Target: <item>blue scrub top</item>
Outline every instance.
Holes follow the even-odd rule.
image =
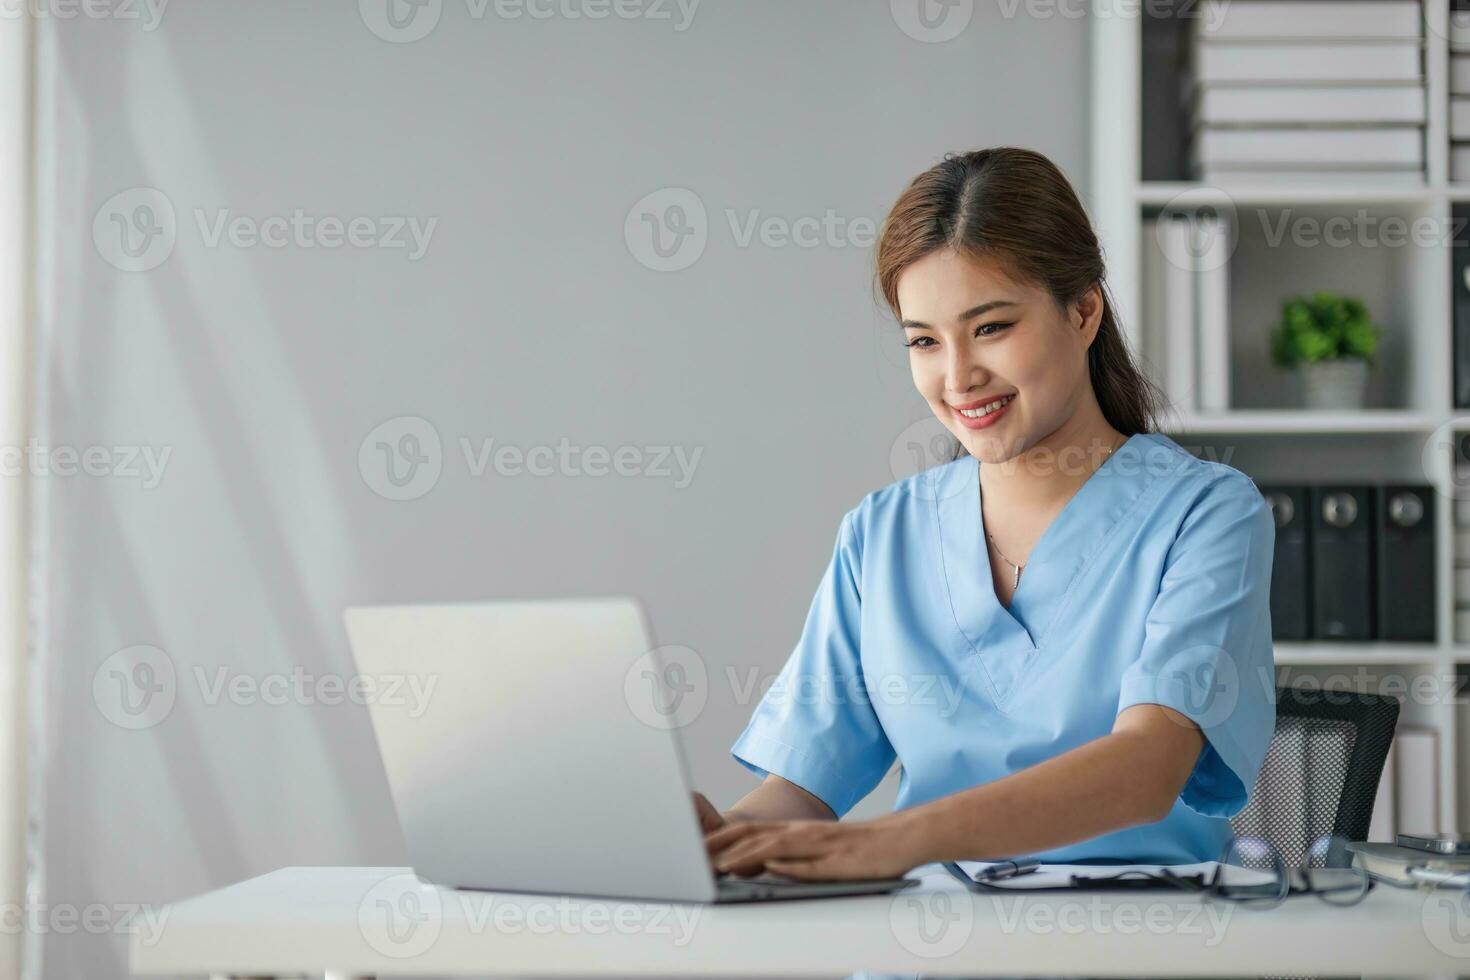
[[[818,796],[840,817],[874,788],[897,760],[902,771],[895,809],[911,807],[1006,776],[1110,733],[1120,710],[1149,702],[1173,708],[1200,725],[1207,743],[1167,818],[1032,855],[1046,862],[1112,861],[1178,863],[1217,859],[1231,834],[1228,818],[1244,806],[1275,729],[1275,683],[1268,601],[1275,529],[1267,502],[1249,477],[1228,465],[1198,459],[1162,433],[1133,434],[1092,473],[1034,545],[1009,608],[995,594],[984,535],[977,459],[968,455],[872,492],[842,518],[834,550],[795,649],[730,750],[755,775],[777,774]]]

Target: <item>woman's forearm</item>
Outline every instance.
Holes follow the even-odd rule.
[[[1130,827],[1163,819],[1183,786],[1203,746],[1203,735],[1159,713],[1142,725],[1120,729],[1063,754],[993,782],[885,816],[912,837],[924,862],[957,860],[997,860],[1034,853]],[[1155,706],[1140,706],[1163,712]]]
[[[835,820],[835,813],[819,798],[793,783],[778,776],[768,775],[764,781],[722,814],[726,820],[781,820],[812,819]]]

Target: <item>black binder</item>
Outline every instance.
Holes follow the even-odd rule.
[[[1310,496],[1313,581],[1312,602],[1313,635],[1315,639],[1368,640],[1375,637],[1374,583],[1376,564],[1374,560],[1375,494],[1371,486],[1312,486]]]
[[[1453,371],[1454,405],[1458,408],[1470,408],[1470,278],[1470,213],[1470,205],[1458,203],[1453,206],[1451,263],[1452,267],[1451,294],[1453,298]]]
[[[1433,641],[1435,637],[1435,576],[1434,493],[1431,487],[1423,485],[1386,485],[1379,488],[1375,509],[1378,534],[1376,545],[1378,594],[1377,598],[1378,638],[1386,640],[1413,641]]]
[[[1270,610],[1273,638],[1279,640],[1306,640],[1312,636],[1311,596],[1310,501],[1306,486],[1261,485],[1259,489],[1270,505],[1275,523],[1275,543],[1270,594]]]

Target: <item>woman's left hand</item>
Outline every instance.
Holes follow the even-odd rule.
[[[913,821],[895,814],[872,820],[847,822],[824,820],[744,821],[733,822],[705,836],[707,849],[715,869],[749,876],[764,871],[805,879],[855,879],[896,877],[929,860],[924,854],[921,834]]]

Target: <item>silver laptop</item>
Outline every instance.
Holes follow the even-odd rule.
[[[918,883],[910,878],[813,882],[767,874],[745,877],[715,874],[708,860],[674,723],[665,700],[665,663],[651,642],[641,607],[635,599],[616,597],[348,608],[344,617],[371,718],[410,859],[419,877],[436,884],[474,889],[697,902],[785,899],[892,892]]]

